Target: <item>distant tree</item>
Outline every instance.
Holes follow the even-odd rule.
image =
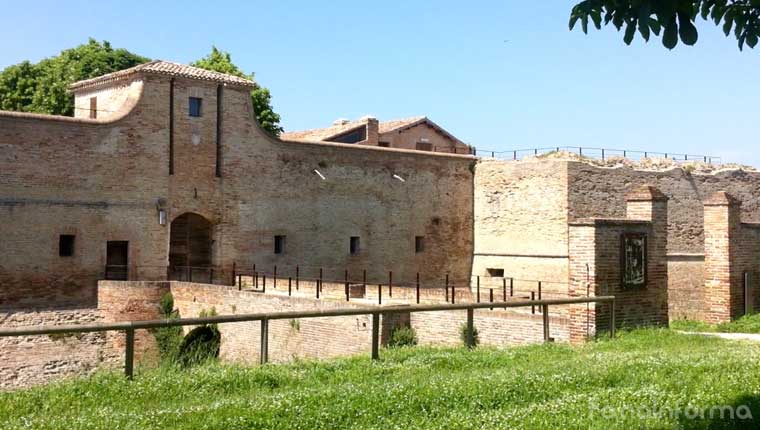
[[[274,136],[278,136],[283,130],[279,123],[281,118],[273,109],[271,105],[271,95],[268,89],[255,84],[255,86],[251,93],[253,107],[258,121],[262,128]],[[253,80],[254,74],[247,74],[231,61],[231,55],[227,52],[219,50],[217,47],[213,46],[211,52],[205,57],[191,64],[192,66]]]
[[[658,37],[662,31],[662,44],[669,49],[673,49],[677,44],[680,36],[681,42],[687,45],[694,45],[698,39],[698,33],[694,23],[698,15],[705,20],[711,20],[717,25],[722,25],[723,32],[728,36],[733,32],[741,51],[746,43],[751,49],[755,47],[760,36],[760,0],[583,0],[572,8],[569,25],[571,31],[580,19],[582,31],[587,34],[589,20],[598,29],[611,23],[620,31],[625,26],[623,41],[630,46],[637,30],[644,40],[648,41],[652,32]]]
[[[101,42],[91,39],[87,43],[74,48],[62,51],[58,56],[51,57],[34,64],[27,61],[7,67],[0,74],[0,109],[63,115],[73,115],[73,97],[67,90],[69,85],[73,82],[128,68],[148,61],[147,58],[134,54],[124,49],[113,49],[108,41]]]

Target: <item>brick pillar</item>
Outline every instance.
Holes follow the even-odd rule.
[[[366,145],[375,146],[379,146],[379,123],[378,119],[374,118],[367,118],[367,124],[366,129],[367,127]]]
[[[596,248],[595,244],[596,234],[596,225],[592,222],[580,221],[569,226],[569,276],[568,295],[573,298],[578,297],[592,297],[596,295]],[[577,343],[585,341],[589,337],[593,337],[596,332],[596,305],[592,304],[569,305],[568,313],[569,319],[569,338],[571,343]]]
[[[738,242],[741,225],[740,220],[741,202],[726,192],[720,191],[709,196],[704,202],[704,246],[705,250],[704,273],[705,277],[704,294],[705,299],[704,310],[705,321],[712,323],[726,322],[742,314],[742,276],[738,261]]]
[[[627,207],[626,214],[628,219],[650,221],[651,227],[647,245],[647,299],[652,307],[651,312],[642,322],[650,324],[658,324],[667,325],[669,321],[668,310],[668,276],[667,253],[668,221],[668,198],[656,187],[645,185],[631,190],[626,196]]]

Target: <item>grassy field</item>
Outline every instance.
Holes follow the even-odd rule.
[[[744,333],[760,333],[760,314],[751,314],[730,322],[713,325],[704,322],[698,321],[682,320],[672,321],[670,325],[673,329],[686,331],[709,332]]]
[[[760,344],[678,334],[663,328],[622,332],[617,340],[593,342],[579,348],[562,345],[539,345],[500,350],[481,348],[471,351],[460,349],[405,348],[382,351],[382,361],[372,363],[367,357],[255,367],[208,364],[185,371],[169,368],[140,372],[131,383],[115,372],[23,391],[0,394],[0,428],[93,429],[503,429],[589,428],[593,429],[758,428],[757,421],[746,419],[720,420],[714,406],[730,406],[741,418],[760,417]],[[701,411],[705,418],[690,419]]]

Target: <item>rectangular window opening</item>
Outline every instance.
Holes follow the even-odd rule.
[[[415,236],[415,251],[416,253],[420,253],[424,252],[425,248],[425,243],[424,236]]]
[[[129,241],[107,241],[106,258],[106,264],[105,279],[110,280],[128,280],[128,265]]]
[[[381,141],[378,144],[378,146],[383,147],[390,147],[390,143],[389,142]]]
[[[92,119],[96,119],[97,117],[97,97],[91,97],[89,100],[89,106],[90,104],[89,111],[89,118]]]
[[[647,238],[645,233],[623,233],[621,236],[621,281],[623,288],[641,288],[646,287],[647,281]]]
[[[60,235],[59,240],[59,256],[64,257],[69,257],[74,255],[74,251],[75,235]]]
[[[416,150],[425,151],[432,151],[433,149],[432,144],[428,142],[417,142],[416,145]]]
[[[360,238],[357,236],[352,236],[350,239],[350,254],[355,255],[359,253],[360,251]]]
[[[277,254],[284,254],[285,252],[286,236],[282,235],[276,235],[274,238],[274,253]]]
[[[498,268],[487,268],[486,270],[489,277],[498,277],[503,278],[504,276],[504,269]]]
[[[189,97],[189,116],[194,117],[202,117],[202,99],[197,97]]]

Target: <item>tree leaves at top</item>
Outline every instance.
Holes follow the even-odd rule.
[[[251,93],[253,107],[258,121],[262,129],[277,137],[284,129],[279,125],[280,117],[273,109],[271,105],[271,95],[268,89],[255,84],[255,86]],[[191,64],[193,66],[217,72],[229,74],[248,79],[253,80],[254,75],[245,73],[231,61],[231,56],[228,52],[222,51],[214,46],[210,54],[203,58]]]
[[[601,29],[601,20],[605,26],[611,22],[619,31],[625,26],[623,41],[629,45],[633,41],[637,29],[643,40],[648,41],[652,32],[658,37],[662,28],[662,44],[670,50],[677,45],[679,40],[686,45],[694,45],[698,40],[698,32],[693,22],[700,16],[705,20],[712,20],[716,26],[722,24],[723,32],[728,36],[732,33],[737,40],[740,51],[745,45],[754,48],[760,36],[760,0],[583,0],[572,8],[569,25],[571,31],[580,19],[583,33],[588,33],[588,21],[591,20],[597,29]]]
[[[73,114],[73,96],[68,91],[68,86],[73,82],[90,78],[128,68],[148,61],[148,59],[122,49],[113,49],[108,42],[99,42],[91,38],[88,43],[63,51],[57,56],[45,59],[35,64],[27,61],[8,67],[0,73],[0,109],[17,111],[43,113],[69,116]]]
[[[74,112],[73,95],[68,92],[69,85],[74,82],[129,68],[150,60],[123,49],[113,49],[108,41],[99,42],[91,38],[86,44],[62,51],[59,55],[45,59],[36,64],[26,61],[8,67],[0,72],[0,110],[27,112],[72,116]],[[276,136],[282,131],[279,115],[273,111],[271,104],[271,95],[268,89],[257,85],[251,92],[254,111],[258,121],[264,130]],[[230,54],[219,50],[214,47],[209,55],[193,63],[194,66],[251,79],[253,75],[246,74],[231,62]]]

